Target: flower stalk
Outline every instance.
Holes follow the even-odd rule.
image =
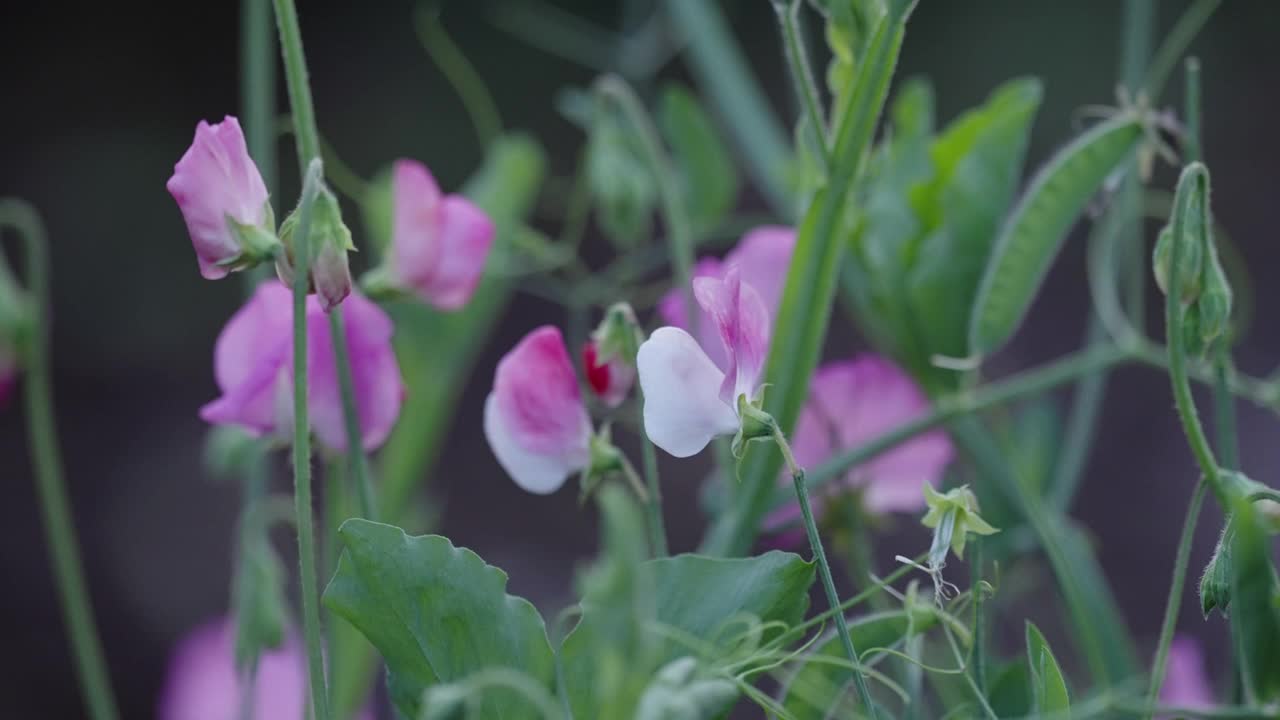
[[[25,244],[26,277],[30,291],[29,313],[22,325],[19,347],[26,376],[24,393],[30,446],[43,524],[62,610],[84,698],[92,720],[116,720],[119,716],[89,596],[65,482],[53,411],[48,351],[49,331],[47,322],[50,297],[47,241],[42,223],[34,209],[20,200],[0,198],[0,227],[12,227]]]

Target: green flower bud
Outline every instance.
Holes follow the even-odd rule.
[[[1203,289],[1198,301],[1200,338],[1206,346],[1228,333],[1233,303],[1233,292],[1216,252],[1211,250],[1204,270]]]
[[[1195,240],[1194,236],[1187,232],[1181,251],[1180,261],[1182,266],[1179,275],[1179,296],[1183,303],[1193,303],[1201,293],[1204,258],[1204,250],[1201,243]],[[1160,231],[1153,255],[1153,269],[1157,284],[1164,294],[1168,295],[1174,237],[1172,228],[1168,225]]]
[[[657,187],[651,174],[635,148],[635,142],[612,114],[600,109],[596,116],[587,151],[587,173],[589,185],[598,207],[598,218],[604,231],[612,240],[625,244],[632,244],[649,230],[652,212],[657,198]]]
[[[343,221],[338,200],[322,183],[312,204],[308,242],[311,267],[309,288],[317,295],[323,308],[328,311],[339,305],[351,291],[352,282],[346,253],[355,249],[350,231]],[[295,260],[297,256],[295,235],[299,224],[298,210],[294,210],[281,225],[279,234],[286,251],[278,256],[276,264],[277,274],[286,285],[292,285]]]
[[[278,648],[284,640],[287,616],[284,588],[286,574],[282,563],[267,539],[265,532],[243,544],[233,586],[233,607],[236,621],[235,656],[237,668],[248,669],[264,650]]]
[[[1230,603],[1231,588],[1233,531],[1229,521],[1224,528],[1213,554],[1203,573],[1199,587],[1203,615],[1207,619],[1213,610],[1217,609],[1225,616]]]

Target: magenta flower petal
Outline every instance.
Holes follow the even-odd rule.
[[[710,317],[717,331],[726,354],[725,375],[720,391],[720,397],[727,404],[736,408],[737,398],[742,395],[752,398],[762,371],[768,350],[770,327],[769,313],[756,291],[749,285],[742,282],[739,268],[731,266],[726,270],[723,280],[709,277],[695,278],[694,283],[695,298]]]
[[[200,417],[214,424],[235,424],[258,435],[272,434],[288,438],[292,429],[292,298],[290,290],[275,280],[262,283],[245,306],[235,313],[222,332],[215,347],[215,377],[223,396],[201,408]],[[403,397],[403,386],[391,341],[392,323],[383,311],[364,297],[355,292],[340,306],[343,315],[364,447],[373,450],[384,442],[396,422]],[[307,299],[309,412],[312,428],[322,444],[341,452],[347,447],[340,391],[328,320],[316,296]]]
[[[483,211],[464,197],[457,195],[442,196],[437,184],[425,166],[415,161],[402,159],[395,163],[393,171],[393,202],[394,206],[391,271],[394,281],[438,308],[452,310],[465,306],[479,282],[495,231],[494,224]]]
[[[562,485],[567,476],[586,467],[589,462],[589,449],[592,427],[582,399],[573,365],[559,329],[544,325],[531,332],[500,360],[496,369],[493,390],[486,400],[484,423],[485,435],[498,461],[517,484],[527,491],[542,494],[554,492]]]
[[[1166,673],[1159,699],[1161,705],[1195,708],[1209,708],[1214,706],[1214,694],[1206,674],[1203,654],[1197,641],[1190,636],[1176,635],[1170,646]]]
[[[593,339],[584,344],[582,355],[585,375],[591,390],[610,408],[618,407],[625,399],[634,383],[637,374],[635,366],[616,354],[607,361],[601,362],[597,341]]]
[[[237,119],[228,115],[223,122],[211,125],[202,120],[197,126],[192,144],[179,161],[166,187],[177,202],[185,220],[197,257],[201,273],[206,279],[216,279],[227,275],[227,269],[219,264],[235,260],[241,253],[241,246],[228,224],[228,218],[243,225],[260,226],[267,224],[268,194],[258,169],[249,156],[243,134]]]
[[[353,291],[341,307],[364,450],[375,450],[387,439],[398,417],[404,394],[404,387],[391,341],[394,325],[382,309],[359,293]],[[347,437],[329,318],[325,315],[316,299],[312,296],[308,299],[309,349],[308,361],[310,413],[312,427],[318,439],[327,447],[342,452],[347,449]]]
[[[234,657],[235,627],[231,619],[220,619],[199,627],[180,641],[172,654],[157,713],[158,720],[229,720],[241,717],[242,702],[250,684],[236,670]],[[290,636],[279,649],[265,652],[259,659],[256,677],[252,683],[251,720],[287,720],[304,718],[307,704],[307,680],[304,655],[295,637]],[[372,715],[366,708],[358,715],[363,720],[370,720]]]
[[[792,441],[793,451],[800,465],[813,468],[840,452],[855,449],[893,429],[929,412],[929,401],[907,374],[884,358],[873,355],[862,355],[851,361],[831,363],[818,369],[811,382],[809,399],[799,417]],[[922,434],[850,471],[832,487],[815,494],[815,505],[821,504],[821,497],[843,489],[862,488],[864,508],[874,513],[911,512],[924,508],[923,484],[938,485],[955,452],[946,433],[937,430]],[[794,518],[791,506],[773,512],[765,521],[765,527],[777,528]],[[787,476],[779,481],[789,487],[792,480]]]
[[[232,316],[217,339],[214,354],[214,375],[223,396],[201,408],[200,414],[203,419],[213,424],[236,424],[256,434],[272,434],[282,422],[278,412],[285,403],[279,401],[278,395],[290,393],[292,351],[291,346],[291,299],[289,290],[279,283],[272,281],[261,284],[247,303]]]

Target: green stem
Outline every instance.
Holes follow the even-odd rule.
[[[269,194],[274,195],[278,180],[275,124],[276,70],[275,59],[275,34],[273,30],[271,0],[243,0],[242,4],[241,103],[248,151],[258,169]]]
[[[498,107],[480,75],[445,30],[439,16],[438,8],[433,10],[424,2],[415,13],[415,26],[422,46],[458,94],[470,118],[482,147],[487,147],[502,133],[502,122]]]
[[[1169,285],[1170,291],[1166,297],[1165,308],[1169,371],[1176,407],[1186,438],[1202,474],[1209,480],[1224,508],[1230,507],[1223,493],[1216,460],[1198,416],[1186,367],[1186,353],[1182,328],[1183,306],[1178,289],[1180,285],[1182,249],[1185,243],[1180,241],[1189,230],[1185,226],[1186,205],[1194,191],[1182,188],[1174,209],[1172,233],[1175,240],[1170,254]],[[1206,172],[1202,166],[1189,166],[1179,184],[1188,183],[1207,183]],[[1209,213],[1206,206],[1202,214]]]
[[[973,601],[974,622],[971,647],[970,672],[972,679],[980,694],[985,698],[986,688],[986,616],[984,604],[984,594],[981,587],[983,580],[983,551],[984,541],[982,537],[975,535],[970,542],[971,589]]]
[[[698,315],[692,287],[693,250],[692,233],[672,164],[664,149],[651,119],[628,84],[617,75],[605,75],[596,81],[595,90],[598,95],[615,103],[636,132],[642,147],[642,152],[658,185],[664,221],[678,286],[682,288],[690,332],[697,337]],[[697,5],[702,3],[683,3],[687,5]]]
[[[306,178],[312,159],[320,157],[320,140],[314,114],[314,109],[296,9],[294,0],[273,0],[274,4],[290,103],[291,116],[297,149],[300,176]]]
[[[799,0],[792,0],[789,8],[783,0],[774,0],[773,5],[781,26],[784,44],[793,86],[801,102],[819,157],[824,174],[830,172],[830,152],[825,115],[821,107],[807,52],[800,34],[797,21],[801,4]]]
[[[339,385],[347,445],[345,453],[347,458],[349,479],[357,488],[360,514],[363,518],[377,521],[377,503],[368,470],[368,465],[363,446],[363,437],[360,427],[347,340],[341,307],[328,314]]]
[[[806,484],[804,471],[797,464],[785,436],[775,422],[772,422],[773,436],[791,475],[808,537],[830,608],[839,608],[841,604],[813,514]],[[837,612],[834,619],[846,655],[852,664],[852,670],[858,694],[870,718],[878,717],[862,668],[858,653],[855,647],[843,612]]]
[[[119,717],[90,601],[65,482],[54,418],[48,349],[50,340],[48,323],[50,296],[47,240],[42,222],[32,206],[14,198],[0,199],[0,228],[7,226],[15,230],[25,245],[26,278],[30,292],[29,314],[18,343],[26,376],[24,392],[31,454],[44,530],[63,614],[82,692],[93,720],[114,720]]]
[[[748,170],[776,214],[790,219],[796,213],[785,180],[785,172],[791,161],[787,135],[756,80],[751,76],[747,60],[731,33],[718,3],[683,0],[666,0],[665,7],[674,27],[681,28],[685,36],[694,40],[686,44],[685,51],[690,68],[700,90],[708,95],[745,159]]]
[[[1221,0],[1195,0],[1188,7],[1167,35],[1157,51],[1148,71],[1145,85],[1148,95],[1152,98],[1159,97],[1172,71],[1188,46],[1221,4]]]
[[[315,551],[314,525],[311,491],[311,459],[307,377],[307,355],[308,345],[306,308],[310,274],[309,237],[312,208],[321,183],[321,163],[317,157],[306,174],[295,238],[294,255],[295,270],[293,281],[293,407],[294,415],[293,469],[295,482],[294,499],[300,571],[300,590],[311,699],[315,720],[329,720],[330,716],[323,663]],[[293,5],[289,0],[282,0],[282,4]]]
[[[1192,541],[1207,487],[1205,479],[1201,478],[1198,482],[1187,511],[1177,548],[1174,571],[1166,602],[1165,613],[1158,642],[1147,695],[1149,703],[1153,705],[1158,701],[1160,691],[1164,681],[1169,649],[1177,622],[1190,554]]]
[[[666,557],[669,553],[663,511],[656,452],[652,443],[642,431],[640,437],[643,469],[648,492],[646,505],[651,546],[654,557]],[[638,420],[643,428],[643,401],[637,403]]]

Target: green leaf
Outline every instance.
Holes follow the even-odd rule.
[[[359,629],[385,658],[393,700],[401,713],[415,718],[423,691],[436,683],[460,681],[486,668],[507,667],[526,674],[550,688],[554,674],[554,661],[541,616],[527,600],[505,594],[507,575],[468,550],[454,547],[447,538],[431,535],[413,537],[396,527],[360,519],[347,520],[339,530],[345,548],[336,573],[323,597],[327,607]],[[480,718],[538,718],[519,694],[504,689],[491,689],[479,700]]]
[[[987,695],[989,703],[998,717],[1003,718],[1031,715],[1033,700],[1031,690],[1031,681],[1028,664],[1019,660],[1007,663],[994,673],[989,684]]]
[[[583,616],[561,647],[564,686],[575,718],[627,717],[609,713],[634,708],[640,694],[661,665],[690,654],[723,661],[742,649],[742,640],[733,640],[758,623],[778,622],[789,626],[801,621],[809,604],[808,591],[814,579],[815,567],[794,554],[775,551],[746,559],[720,559],[688,554],[647,561],[637,569],[652,594],[652,619],[633,632],[611,603],[611,593],[594,585],[582,602]],[[756,637],[746,632],[747,642],[767,642],[782,631],[773,627]],[[603,696],[602,688],[611,688],[626,695]]]
[[[1061,717],[1068,718],[1070,703],[1066,682],[1059,666],[1049,646],[1041,633],[1033,623],[1026,621],[1026,639],[1029,671],[1034,707],[1037,712],[1043,714],[1054,713]]]
[[[732,158],[717,129],[695,96],[682,85],[672,84],[665,87],[659,100],[658,121],[665,140],[670,147],[695,235],[699,235],[717,226],[732,207],[738,191],[737,176]]]
[[[828,717],[846,717],[831,712],[841,708],[850,713],[861,704],[835,705],[842,700],[846,703],[855,703],[846,691],[852,677],[840,638],[834,635],[807,656],[808,661],[784,683],[783,705],[795,720],[822,720]],[[914,623],[910,619],[908,610],[893,610],[862,616],[849,623],[849,630],[855,646],[863,653],[876,648],[892,647],[911,636],[925,632],[936,624],[938,619],[931,606],[920,604],[914,610]],[[829,659],[839,660],[833,664]]]
[[[1231,522],[1233,534],[1230,569],[1231,595],[1230,621],[1238,641],[1240,656],[1238,660],[1246,698],[1251,703],[1269,703],[1280,699],[1280,588],[1271,555],[1269,542],[1255,506],[1241,498],[1234,505]]]

